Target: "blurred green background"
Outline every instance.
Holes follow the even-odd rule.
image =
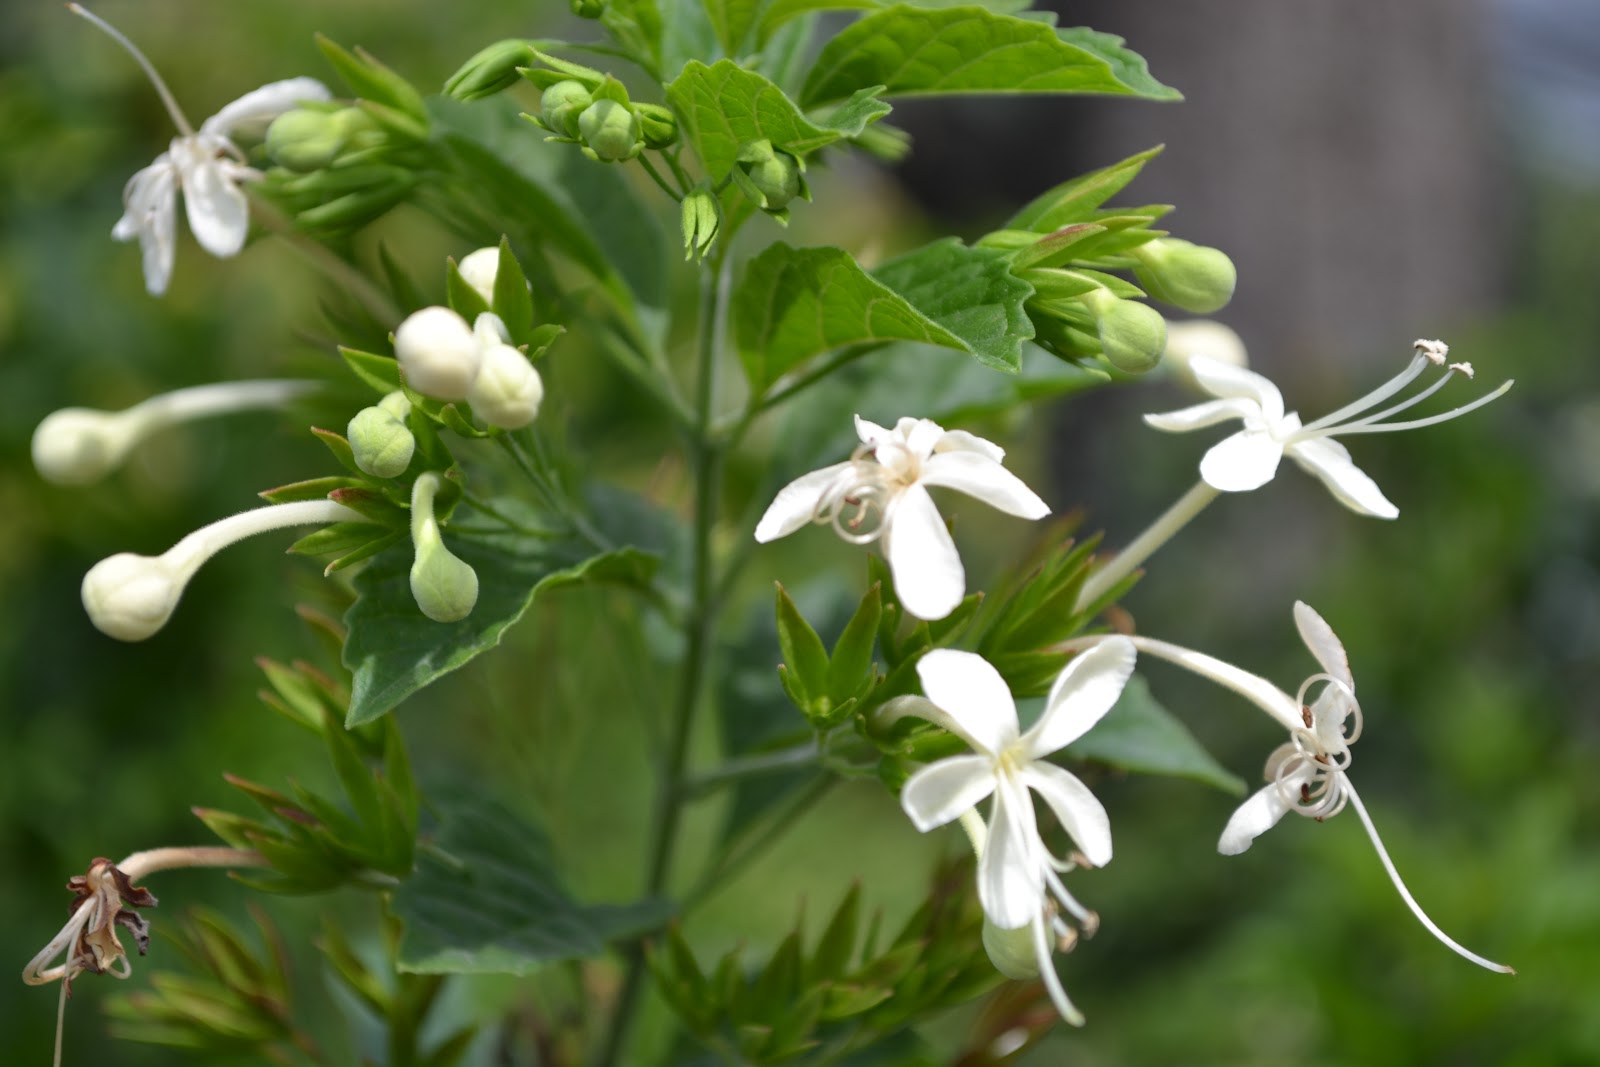
[[[1413,891],[1439,924],[1470,947],[1519,968],[1515,979],[1478,972],[1427,937],[1393,892],[1354,818],[1287,822],[1239,858],[1213,851],[1234,799],[1181,781],[1098,779],[1117,831],[1117,862],[1073,883],[1104,924],[1061,968],[1090,1026],[1056,1033],[1021,1059],[1028,1064],[1575,1064],[1600,1062],[1600,723],[1592,694],[1600,663],[1600,366],[1597,362],[1600,199],[1594,171],[1519,149],[1476,112],[1477,142],[1442,148],[1499,176],[1464,202],[1429,173],[1424,196],[1340,211],[1338,190],[1293,199],[1277,185],[1330,157],[1405,184],[1420,149],[1395,150],[1361,123],[1391,107],[1438,108],[1440,125],[1484,89],[1471,70],[1430,70],[1436,81],[1378,89],[1335,79],[1303,106],[1343,116],[1274,153],[1269,114],[1248,150],[1276,165],[1233,169],[1204,124],[1235,85],[1217,73],[1253,64],[1252,95],[1307,75],[1214,40],[1164,68],[1159,15],[1134,4],[1125,31],[1191,105],[961,103],[946,126],[936,103],[904,109],[921,143],[905,179],[851,165],[825,177],[793,240],[862,246],[861,233],[882,230],[886,247],[950,229],[977,235],[1032,191],[1159,139],[1175,145],[1131,196],[1174,199],[1178,232],[1237,254],[1241,296],[1229,320],[1308,418],[1361,394],[1398,368],[1416,334],[1445,336],[1486,387],[1514,375],[1510,396],[1466,420],[1401,437],[1357,440],[1352,451],[1404,513],[1395,525],[1348,515],[1296,470],[1248,499],[1223,499],[1157,560],[1127,603],[1145,633],[1200,647],[1293,687],[1311,669],[1288,618],[1295,597],[1324,613],[1348,646],[1368,720],[1352,774]],[[138,647],[104,639],[83,618],[76,586],[90,563],[117,550],[155,552],[270,486],[325,470],[322,448],[284,421],[260,415],[191,427],[150,442],[120,474],[86,492],[45,486],[27,464],[27,439],[40,417],[66,404],[118,408],[159,390],[224,379],[302,372],[331,352],[315,312],[318,279],[270,240],[221,265],[182,238],[172,293],[160,302],[143,293],[135,249],[108,241],[123,182],[167,143],[169,122],[128,57],[52,3],[0,7],[0,529],[0,753],[0,939],[18,970],[65,916],[62,882],[94,856],[207,838],[188,807],[234,805],[223,769],[272,784],[323,774],[315,746],[259,706],[253,656],[311,656],[314,647],[288,609],[298,599],[338,610],[338,591],[264,541],[230,550],[203,571],[165,631]],[[636,868],[660,684],[581,667],[599,646],[651,661],[626,605],[569,597],[530,620],[506,650],[432,690],[400,713],[425,781],[468,781],[512,801],[559,812],[550,829],[579,889],[613,896]],[[144,46],[195,120],[261,82],[323,69],[311,32],[367,47],[428,89],[485,42],[507,35],[555,35],[566,13],[482,0],[452,4],[144,1],[96,7]],[[745,940],[755,955],[786,931],[803,899],[820,916],[855,877],[892,917],[909,911],[933,858],[963,848],[955,834],[917,838],[881,788],[842,787],[701,915],[691,931],[709,952]],[[1135,416],[1182,402],[1173,387],[1153,384],[1061,403],[1012,424],[1021,466],[1121,542],[1190,483],[1204,442],[1148,433]],[[1157,665],[1148,673],[1160,698],[1252,784],[1277,736],[1253,710]],[[99,1009],[112,984],[85,978],[68,1013],[67,1063],[171,1063],[175,1055],[109,1041]],[[318,1034],[355,1054],[373,1039],[334,1020],[306,936],[324,901],[270,901],[289,935]],[[55,992],[17,985],[0,1002],[7,1062],[45,1062]],[[242,917],[247,894],[202,871],[161,877],[157,929],[192,902]],[[986,176],[932,165],[978,128],[1031,164]],[[385,232],[427,264],[463,251],[403,209]],[[1397,247],[1437,230],[1436,260],[1462,282],[1419,299],[1417,272]],[[538,1012],[535,994],[488,984],[459,992],[451,1010],[480,1015],[501,1004]],[[854,554],[830,543],[772,557],[783,578],[798,581],[815,559],[857,568]],[[1302,217],[1363,232],[1353,249],[1300,239]],[[1483,229],[1462,245],[1439,220],[1479,209],[1489,196]],[[1482,42],[1497,24],[1457,8],[1449,38]],[[962,544],[975,576],[1003,558],[1009,543]],[[1255,195],[1293,201],[1259,218],[1225,206]],[[1255,5],[1222,4],[1223,23],[1274,22]],[[959,1047],[969,1014],[932,1026],[934,1041]],[[1307,300],[1252,298],[1289,277]],[[587,404],[607,394],[604,376],[584,384]],[[136,964],[133,987],[172,958]],[[362,900],[335,901],[360,926]],[[1312,72],[1336,59],[1302,53]]]

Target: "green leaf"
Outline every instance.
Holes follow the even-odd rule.
[[[788,683],[800,692],[808,714],[813,702],[827,694],[829,677],[829,657],[820,639],[780,583],[777,587],[776,616],[779,642]]]
[[[1161,152],[1165,146],[1158,145],[1109,166],[1063,183],[1042,194],[1026,205],[1007,223],[1006,228],[1049,234],[1075,223],[1098,222],[1096,209],[1130,183],[1148,162]]]
[[[872,671],[872,655],[882,612],[882,585],[874,583],[869,589],[836,642],[830,659],[827,690],[836,705],[852,697],[860,694]]]
[[[457,262],[453,258],[447,261],[446,282],[448,306],[466,321],[470,325],[475,323],[478,316],[491,310],[490,305],[476,289],[468,283],[461,274]]]
[[[524,272],[512,249],[508,238],[502,237],[499,246],[498,264],[493,293],[493,307],[506,326],[514,345],[528,343],[533,332],[535,316],[531,290]]]
[[[343,662],[354,674],[347,724],[353,727],[383,715],[413,693],[498,644],[507,628],[517,622],[540,593],[586,580],[637,584],[648,582],[659,560],[653,555],[631,546],[602,552],[572,535],[535,535],[526,533],[454,534],[446,527],[445,538],[450,550],[476,570],[481,588],[478,601],[469,617],[454,623],[437,623],[420,614],[408,584],[413,551],[406,543],[379,554],[353,580],[359,597],[344,617],[349,631]]]
[[[705,0],[705,8],[724,52],[731,57],[740,55],[751,28],[755,24],[761,5],[761,0]]]
[[[858,136],[870,125],[890,113],[893,107],[878,98],[884,86],[871,86],[857,91],[851,98],[819,120],[823,126],[840,132],[844,137],[853,138]]]
[[[966,245],[954,237],[940,240],[890,262],[874,271],[874,276],[895,291],[920,312],[961,339],[979,361],[991,367],[1014,372],[1020,367],[1022,343],[1035,335],[1023,305],[1033,294],[1033,287],[1011,274],[1008,254],[1000,250]]]
[[[779,26],[801,15],[824,10],[875,10],[890,6],[882,0],[772,0],[763,13],[760,25],[762,42]],[[1001,13],[1019,13],[1027,10],[1033,0],[983,0],[976,5]],[[910,6],[931,9],[974,5],[975,0],[910,0]]]
[[[402,387],[398,362],[393,357],[360,351],[340,346],[339,352],[352,371],[364,382],[384,396]]]
[[[1104,93],[1172,101],[1182,96],[1151,78],[1141,57],[1123,48],[1121,38],[1084,29],[1058,30],[1045,22],[996,13],[981,7],[967,6],[933,10],[897,5],[864,17],[833,38],[819,54],[800,97],[807,108],[846,98],[864,86],[886,85],[886,96],[969,93]]]
[[[553,962],[599,956],[609,942],[655,928],[671,914],[668,902],[649,898],[625,906],[581,904],[562,885],[549,841],[542,830],[488,798],[464,795],[441,803],[441,830],[432,845],[419,850],[417,871],[394,892],[393,911],[406,925],[399,951],[399,969],[413,973],[483,973],[528,975]]]
[[[779,87],[761,75],[745,69],[730,60],[722,60],[711,66],[691,61],[667,87],[667,99],[679,119],[684,136],[694,148],[711,180],[719,184],[734,166],[741,147],[753,141],[768,140],[775,147],[800,158],[840,139],[842,131],[813,124]],[[855,86],[839,98],[851,96]]]
[[[885,284],[873,279],[844,250],[826,247],[797,249],[779,241],[749,263],[733,295],[731,310],[735,338],[753,391],[762,392],[784,374],[812,356],[848,345],[893,340],[914,340],[965,351],[968,347],[960,338],[923,314]]]
[[[1143,678],[1136,675],[1130,679],[1116,705],[1091,731],[1064,751],[1072,758],[1095,761],[1135,773],[1188,778],[1238,796],[1245,792],[1245,783],[1220,765],[1181,722],[1157,702]]]
[[[398,111],[418,123],[427,124],[427,110],[420,93],[403,78],[359,47],[353,54],[328,38],[318,34],[316,40],[319,47],[340,76],[357,96]]]

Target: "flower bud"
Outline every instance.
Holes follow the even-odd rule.
[[[536,418],[543,396],[542,381],[537,371],[523,353],[507,344],[495,344],[485,348],[479,373],[472,385],[467,398],[475,414],[491,426],[514,429],[527,425]]]
[[[464,257],[459,263],[457,269],[462,279],[483,298],[486,304],[492,308],[494,301],[494,290],[498,272],[500,248],[493,246],[478,249]]]
[[[478,370],[481,359],[480,345],[463,318],[449,308],[434,306],[415,312],[402,322],[395,333],[394,348],[407,384],[419,393],[440,400],[451,401],[464,399]]]
[[[761,140],[744,146],[740,153],[735,173],[744,175],[740,185],[763,210],[775,213],[783,210],[790,201],[803,192],[800,162],[789,153],[774,149],[769,141]]]
[[[1248,368],[1247,353],[1240,337],[1235,331],[1219,322],[1201,319],[1184,321],[1169,324],[1163,365],[1169,367],[1176,378],[1187,387],[1202,393],[1210,394],[1194,378],[1190,366],[1193,359],[1201,357],[1241,368]]]
[[[1101,349],[1107,361],[1118,370],[1130,374],[1142,374],[1157,366],[1166,344],[1166,324],[1164,318],[1153,309],[1137,301],[1118,298],[1107,290],[1101,289],[1086,295],[1083,299],[1094,318]]]
[[[382,406],[371,406],[360,411],[350,421],[347,428],[347,437],[353,453],[354,463],[364,472],[377,478],[393,478],[403,473],[410,464],[416,445],[415,438],[404,422]]]
[[[43,478],[57,485],[80,486],[97,482],[119,464],[131,442],[128,423],[113,413],[83,408],[66,408],[52,413],[40,422],[32,438],[32,455],[35,467]]]
[[[170,617],[183,592],[187,576],[176,575],[162,557],[150,557],[124,552],[103,559],[87,572],[81,586],[82,602],[94,626],[106,635],[128,642],[145,640],[160,630]]]
[[[411,526],[416,555],[409,575],[410,587],[419,608],[426,617],[439,622],[455,622],[467,617],[475,605],[478,594],[478,578],[473,568],[450,552],[444,545],[433,511],[434,498],[442,480],[438,473],[430,471],[419,477],[413,486]]]
[[[720,229],[721,218],[720,205],[708,182],[702,182],[681,202],[681,224],[686,259],[703,257],[713,244]]]
[[[559,135],[574,138],[579,136],[579,118],[594,102],[592,95],[584,84],[576,80],[558,82],[543,90],[541,97],[541,116],[547,128]]]
[[[679,134],[676,117],[670,109],[656,104],[640,103],[633,105],[640,124],[640,130],[646,147],[655,150],[660,150],[671,146],[677,142]]]
[[[1010,930],[998,927],[986,915],[982,928],[982,941],[985,951],[996,970],[1009,979],[1024,981],[1038,978],[1040,971],[1034,933],[1030,925]]]
[[[603,162],[620,162],[634,158],[642,148],[639,119],[627,106],[610,99],[595,100],[578,118],[580,137],[594,158]]]
[[[468,59],[446,82],[444,88],[445,94],[456,100],[473,101],[495,95],[515,84],[521,79],[517,68],[531,66],[537,57],[529,42],[519,39],[507,39],[489,45]]]
[[[1150,295],[1167,304],[1198,314],[1207,314],[1220,309],[1230,301],[1236,285],[1236,269],[1230,258],[1220,250],[1173,238],[1161,238],[1136,247],[1129,253],[1139,261],[1134,271],[1138,282]]]
[[[573,14],[578,17],[588,19],[600,19],[605,12],[605,0],[570,0],[570,6]]]
[[[298,108],[279,115],[268,128],[266,136],[266,150],[274,162],[288,170],[300,173],[312,172],[329,167],[356,136],[373,128],[371,120],[361,108],[344,108],[334,111],[311,108]]]

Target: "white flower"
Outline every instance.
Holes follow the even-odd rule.
[[[457,269],[462,279],[483,298],[486,305],[492,308],[494,303],[494,290],[498,272],[500,250],[498,246],[489,246],[475,250],[462,258]]]
[[[1472,377],[1470,364],[1446,364],[1447,347],[1441,341],[1417,341],[1413,359],[1401,374],[1361,399],[1305,426],[1295,412],[1285,412],[1282,394],[1269,379],[1241,367],[1197,355],[1188,362],[1189,371],[1204,390],[1220,398],[1169,413],[1145,415],[1146,423],[1164,431],[1185,432],[1240,418],[1245,428],[1212,447],[1200,462],[1202,480],[1220,491],[1252,491],[1271,480],[1285,454],[1322,481],[1339,501],[1358,513],[1384,518],[1397,518],[1398,510],[1369,477],[1354,465],[1346,449],[1332,438],[1336,436],[1413,429],[1445,421],[1493,401],[1513,385],[1511,381],[1471,403],[1429,418],[1387,423],[1381,421],[1411,407],[1433,394],[1455,374]],[[1430,366],[1445,368],[1439,381],[1406,400],[1370,415],[1362,414],[1403,390]]]
[[[955,820],[992,795],[994,799],[978,870],[979,898],[986,916],[999,928],[1013,930],[1034,924],[1044,912],[1051,892],[1068,909],[1078,909],[1054,873],[1057,866],[1040,837],[1030,791],[1042,798],[1077,846],[1085,863],[1101,867],[1113,857],[1107,812],[1077,777],[1045,758],[1085,734],[1113,707],[1132,671],[1137,653],[1127,638],[1113,637],[1074,658],[1054,683],[1040,719],[1025,733],[1020,732],[1014,700],[999,672],[977,654],[948,650],[928,651],[916,665],[927,698],[900,698],[884,709],[889,716],[916,715],[932,721],[964,740],[975,753],[950,757],[922,767],[903,785],[901,805],[918,829],[924,832]]]
[[[892,431],[857,416],[855,420],[861,443],[849,461],[813,471],[783,487],[754,530],[756,541],[764,543],[789,534],[810,522],[829,523],[845,540],[862,545],[881,538],[899,599],[911,616],[932,620],[948,616],[965,596],[965,576],[959,555],[927,489],[936,486],[957,489],[1009,514],[1035,520],[1049,513],[1049,507],[1002,464],[1004,451],[993,443],[963,431],[947,431],[928,419],[901,418]]]
[[[266,121],[302,102],[330,100],[330,90],[314,79],[303,77],[271,83],[244,95],[194,129],[149,61],[123,34],[75,3],[69,9],[97,25],[131,53],[150,78],[180,133],[154,162],[134,175],[124,189],[124,213],[111,232],[116,241],[139,240],[147,289],[153,296],[164,293],[170,280],[175,256],[175,221],[177,193],[181,188],[190,228],[199,244],[214,256],[227,258],[240,252],[248,232],[248,203],[239,183],[260,177],[230,138],[243,125]]]

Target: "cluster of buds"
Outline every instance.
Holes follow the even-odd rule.
[[[512,346],[504,321],[492,312],[481,312],[470,327],[462,315],[444,306],[432,306],[413,313],[400,324],[394,335],[395,352],[407,385],[422,395],[446,402],[466,401],[480,418],[493,427],[516,429],[530,424],[536,416],[543,398],[542,380],[523,350]],[[484,293],[483,263],[473,263],[470,256],[462,262],[464,276],[469,268],[477,280],[473,287]],[[488,275],[486,289],[492,296],[493,274]]]
[[[634,158],[645,149],[659,150],[671,147],[678,139],[677,122],[671,111],[660,105],[632,102],[622,84],[609,76],[600,76],[598,80],[575,77],[562,79],[542,87],[540,114],[532,120],[553,134],[552,141],[579,144],[587,157],[600,162],[625,162]]]
[[[785,226],[789,218],[788,204],[795,199],[811,201],[811,193],[804,177],[805,166],[802,159],[784,150],[775,148],[769,140],[763,139],[745,144],[741,148],[730,176],[734,183],[757,207]]]

